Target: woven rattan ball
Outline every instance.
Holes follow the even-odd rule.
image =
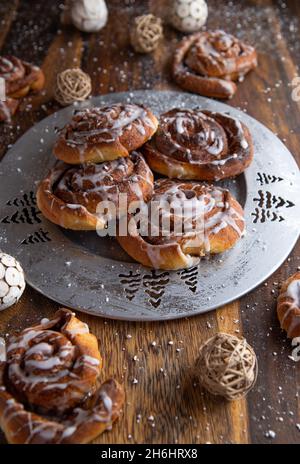
[[[258,368],[257,359],[254,351],[244,338],[240,338],[226,333],[217,333],[214,337],[210,338],[200,349],[200,355],[197,361],[197,372],[201,385],[212,394],[222,396],[229,400],[235,400],[241,398],[247,394],[254,385],[257,378]]]
[[[135,18],[134,23],[132,26],[130,33],[131,44],[135,50],[140,53],[149,53],[155,50],[158,46],[159,42],[163,36],[163,30],[162,23],[161,19],[151,14],[143,15]]]
[[[85,73],[79,68],[74,68],[65,70],[57,75],[57,78],[55,92],[55,98],[61,105],[66,106],[78,101],[82,101],[86,100],[91,93],[92,88],[91,83],[91,79],[89,75]]]

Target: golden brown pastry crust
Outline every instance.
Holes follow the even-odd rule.
[[[7,345],[7,359],[0,362],[0,425],[9,443],[18,444],[26,444],[87,443],[111,426],[114,421],[119,417],[124,400],[123,388],[115,380],[110,380],[98,387],[99,374],[102,362],[96,337],[89,333],[88,326],[80,321],[70,310],[62,309],[55,313],[54,319],[27,329],[11,338]]]
[[[236,176],[243,172],[250,164],[253,158],[253,144],[251,135],[246,125],[229,115],[197,109],[192,110],[180,109],[173,109],[161,115],[158,130],[151,140],[143,148],[143,152],[150,167],[156,172],[172,178],[196,180],[206,180],[211,181]]]
[[[300,336],[300,272],[297,272],[286,280],[283,284],[280,291],[277,304],[277,312],[281,327],[283,329],[286,331],[289,338],[294,338]]]
[[[6,95],[12,98],[22,98],[27,95],[31,91],[39,91],[44,87],[45,81],[45,77],[43,71],[38,67],[32,65],[13,56],[0,56],[0,77],[4,78],[6,86]]]
[[[151,235],[143,236],[138,233],[137,225],[132,216],[128,216],[128,233],[124,235],[119,234],[117,238],[123,249],[135,260],[146,266],[158,269],[173,270],[188,268],[198,264],[200,257],[209,254],[221,253],[234,246],[243,234],[245,227],[243,209],[227,190],[203,184],[181,182],[164,179],[156,182],[152,201],[156,201],[161,205],[162,217],[165,213],[164,205],[166,201],[174,207],[182,207],[184,201],[195,201],[202,212],[202,217],[199,216],[200,222],[200,227],[177,235],[173,233],[164,236],[160,228],[158,236]],[[171,211],[171,224],[175,223],[175,213]],[[184,205],[189,212],[192,203],[188,203]],[[184,216],[185,220],[189,219]]]
[[[110,201],[116,208],[120,216],[127,213],[127,209],[123,210],[119,203],[119,194],[127,193],[128,202],[135,201],[149,201],[153,191],[153,174],[142,156],[136,152],[127,157],[99,164],[92,164],[80,166],[71,166],[59,161],[40,184],[37,193],[37,205],[45,217],[54,223],[68,229],[79,230],[102,230],[107,224],[107,214],[101,215],[97,209],[99,202]]]
[[[76,112],[71,122],[64,127],[54,147],[54,153],[57,158],[70,164],[91,163],[96,163],[128,156],[130,152],[135,150],[142,146],[156,131],[158,123],[156,118],[150,110],[137,105],[120,103],[105,107],[86,109]]]
[[[174,78],[178,85],[186,90],[206,96],[224,99],[231,98],[238,89],[234,81],[241,79],[251,70],[257,66],[257,55],[254,48],[243,43],[233,36],[222,31],[215,31],[213,32],[200,32],[184,38],[179,44],[175,52],[172,71]]]

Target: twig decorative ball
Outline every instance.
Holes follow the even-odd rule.
[[[136,52],[143,53],[149,53],[155,50],[163,36],[163,28],[161,19],[151,14],[136,17],[130,31],[130,35],[131,43]]]
[[[222,396],[229,400],[234,400],[242,398],[251,390],[255,383],[257,378],[258,368],[257,359],[254,351],[247,341],[232,335],[223,333],[217,333],[214,337],[210,338],[200,349],[200,355],[197,361],[197,373],[201,385],[212,394]]]
[[[65,106],[69,105],[78,101],[82,101],[86,100],[91,93],[92,90],[91,79],[89,75],[85,73],[79,68],[74,68],[65,70],[57,75],[56,86],[54,96],[57,101],[62,105]]]
[[[183,32],[190,33],[198,31],[206,22],[208,14],[208,9],[205,0],[171,0],[170,17],[170,23],[178,30]]]
[[[0,251],[0,310],[3,310],[11,306],[17,302],[23,293],[25,287],[25,283],[24,272],[21,266],[17,260],[11,256]]]
[[[108,12],[105,0],[72,0],[70,8],[70,19],[74,26],[80,30],[84,32],[96,32],[103,28],[107,24]]]

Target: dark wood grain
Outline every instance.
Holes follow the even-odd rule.
[[[206,315],[165,323],[130,323],[105,320],[81,315],[98,337],[104,360],[103,378],[114,376],[123,382],[126,390],[126,403],[123,416],[113,430],[98,438],[97,443],[262,443],[270,441],[265,434],[271,429],[277,434],[271,443],[299,443],[300,432],[295,425],[300,422],[299,394],[300,380],[299,365],[290,361],[291,346],[279,328],[275,310],[275,302],[279,283],[300,266],[299,243],[291,256],[279,270],[262,286],[239,301]],[[92,76],[94,95],[110,92],[147,88],[164,89],[177,87],[171,82],[169,64],[173,49],[181,35],[166,25],[164,42],[152,55],[136,55],[129,46],[128,33],[133,16],[150,11],[164,17],[167,0],[135,1],[131,7],[118,0],[109,1],[110,15],[108,25],[97,34],[83,34],[70,27],[61,27],[59,23],[60,1],[5,1],[0,6],[0,41],[1,53],[12,53],[42,66],[47,76],[46,91],[41,95],[31,97],[15,119],[11,127],[2,124],[0,128],[0,156],[6,152],[8,146],[37,121],[59,107],[52,99],[56,72],[78,63]],[[299,162],[299,103],[292,102],[290,82],[298,71],[300,60],[300,3],[296,0],[249,0],[241,1],[209,0],[208,28],[223,28],[255,44],[259,53],[259,68],[245,79],[229,104],[244,109],[276,133],[283,140]],[[195,378],[194,366],[200,344],[219,330],[244,335],[255,349],[259,360],[259,378],[255,388],[246,399],[232,403],[211,397],[200,389]],[[20,303],[0,314],[0,334],[6,334],[52,315],[58,306],[28,287]],[[149,420],[149,416],[154,416],[154,422]],[[134,377],[139,381],[133,385]]]

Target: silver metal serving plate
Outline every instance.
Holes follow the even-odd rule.
[[[46,220],[36,208],[35,193],[38,181],[44,176],[55,161],[51,151],[56,137],[55,128],[63,126],[70,118],[74,110],[74,105],[62,110],[45,119],[28,131],[9,151],[0,165],[0,249],[15,256],[25,269],[27,282],[41,293],[65,306],[98,316],[128,320],[167,320],[204,313],[228,303],[251,291],[273,273],[289,255],[299,236],[300,200],[300,177],[297,165],[287,148],[264,126],[244,113],[220,102],[181,92],[136,91],[95,97],[79,106],[84,107],[122,101],[142,103],[158,114],[174,107],[197,107],[228,113],[239,118],[248,125],[253,136],[255,151],[254,161],[246,173],[233,180],[219,183],[231,191],[245,208],[247,234],[233,249],[222,255],[203,260],[198,267],[177,272],[155,271],[133,262],[112,238],[100,238],[95,232],[76,232],[64,230]]]

